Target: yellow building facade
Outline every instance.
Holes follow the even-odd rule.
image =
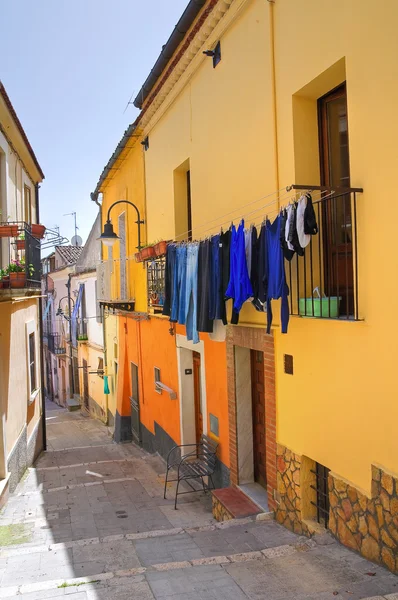
[[[128,394],[133,382],[129,362],[139,366],[141,441],[160,451],[189,438],[192,415],[184,399],[190,396],[182,368],[192,365],[192,353],[200,354],[205,432],[216,436],[220,442],[221,484],[240,485],[253,480],[253,466],[245,464],[244,448],[253,463],[253,433],[244,426],[253,419],[250,359],[257,351],[264,371],[266,479],[269,507],[275,510],[277,520],[293,530],[309,534],[325,526],[346,545],[393,570],[398,570],[398,438],[395,433],[398,410],[395,394],[393,341],[398,322],[394,313],[395,267],[394,236],[388,233],[387,200],[392,197],[397,123],[394,112],[398,93],[396,73],[397,40],[394,31],[398,10],[394,0],[389,0],[379,12],[369,0],[324,2],[284,0],[207,0],[194,18],[157,79],[149,78],[135,101],[141,112],[136,124],[147,146],[134,144],[136,160],[126,161],[104,190],[102,216],[109,203],[128,193],[122,171],[137,175],[137,193],[146,219],[147,240],[184,240],[191,228],[193,239],[202,239],[242,219],[259,226],[267,215],[272,222],[281,208],[298,199],[302,190],[285,190],[294,183],[312,194],[320,232],[302,258],[285,264],[291,315],[287,334],[281,334],[279,302],[273,302],[274,320],[270,336],[265,333],[266,317],[246,302],[241,312],[238,326],[227,325],[225,342],[212,342],[205,333],[196,349],[187,341],[183,327],[171,328],[167,318],[150,314],[149,321],[119,323],[119,346],[125,353],[122,384],[119,377],[118,394]],[[131,264],[136,310],[147,312],[146,273],[141,264]],[[164,375],[162,382],[177,393],[177,399],[153,394],[153,369],[157,366]],[[166,359],[143,350],[149,344],[165,347]],[[327,298],[319,319],[313,306],[319,303],[314,288]],[[134,252],[135,225],[130,222],[128,252]],[[214,66],[212,53],[220,42],[221,60]],[[331,298],[339,298],[337,315],[330,314]],[[187,210],[187,178],[191,208]],[[217,433],[211,431],[216,417]]]

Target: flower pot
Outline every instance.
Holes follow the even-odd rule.
[[[167,242],[165,241],[160,241],[154,246],[155,252],[156,257],[163,256],[166,254],[167,246]]]
[[[5,275],[4,277],[3,275],[2,281],[1,281],[3,289],[7,289],[11,286],[10,285],[9,275]]]
[[[0,289],[4,289],[2,288],[4,287],[3,280],[0,280]]]
[[[139,252],[135,253],[135,261],[138,263],[142,262],[143,260],[141,253],[142,252]]]
[[[17,238],[16,243],[17,250],[24,250],[25,248],[25,240],[23,239],[18,239]]]
[[[15,237],[18,235],[18,225],[0,225],[0,238]]]
[[[147,260],[154,257],[155,255],[155,250],[153,246],[150,246],[143,248],[141,251],[142,260]]]
[[[24,288],[26,284],[26,273],[22,271],[20,272],[13,272],[9,274],[10,282],[10,287],[13,288]]]
[[[31,227],[31,233],[33,237],[37,239],[41,239],[44,237],[46,229],[44,225],[38,224],[32,224]]]

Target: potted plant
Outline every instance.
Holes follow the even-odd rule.
[[[40,224],[31,224],[31,233],[33,237],[37,239],[40,239],[44,238],[46,227]]]
[[[0,225],[0,238],[12,237],[16,237],[18,232],[18,225],[14,224],[2,223]],[[0,220],[2,215],[2,211],[0,209]],[[8,217],[9,221],[10,217]]]
[[[4,285],[4,281],[3,280],[5,276],[6,275],[5,270],[0,268],[0,289],[3,289]]]
[[[155,255],[158,257],[163,256],[166,254],[167,246],[167,241],[163,240],[159,240],[155,245],[154,247],[155,251]]]
[[[24,262],[20,261],[21,260],[16,259],[9,264],[6,270],[9,276],[10,284],[10,288],[21,288],[25,287],[26,281],[26,277],[25,266]]]
[[[155,256],[155,252],[154,245],[152,244],[148,244],[145,246],[143,246],[140,253],[141,253],[142,260],[147,260],[154,257]]]
[[[22,232],[18,237],[16,241],[16,244],[17,250],[24,250],[25,248],[25,232]]]
[[[142,251],[135,253],[135,261],[138,263],[142,262],[143,260],[141,252]]]

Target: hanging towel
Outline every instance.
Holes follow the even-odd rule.
[[[104,377],[104,394],[110,394],[110,392],[108,382],[108,377],[106,374]]]
[[[297,222],[296,229],[297,227],[298,240],[301,248],[305,248],[310,243],[311,237],[310,235],[305,233],[304,220],[304,216],[306,208],[307,200],[306,196],[302,195],[299,199],[296,212],[297,218]]]
[[[287,215],[285,229],[285,240],[287,244],[288,249],[294,252],[294,248],[290,241],[289,240],[289,235],[292,221],[293,217],[293,208],[290,204],[287,208]]]
[[[268,274],[267,311],[267,333],[270,333],[272,322],[272,312],[271,303],[272,299],[277,299],[282,298],[281,309],[281,327],[282,333],[287,333],[287,329],[289,320],[289,308],[288,301],[289,289],[286,282],[285,269],[283,253],[280,243],[281,227],[282,217],[279,215],[272,224],[268,220],[266,225],[267,229]]]

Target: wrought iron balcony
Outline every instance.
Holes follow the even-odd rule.
[[[35,290],[40,289],[41,285],[41,277],[40,240],[36,237],[37,233],[32,231],[32,226],[24,222],[2,222],[0,226],[1,261],[0,288],[0,293],[8,295],[10,290],[24,290],[28,289]]]
[[[309,244],[304,250],[304,255],[300,256],[296,253],[291,261],[286,261],[286,277],[290,292],[289,298],[290,314],[305,317],[312,317],[324,319],[359,320],[358,275],[357,198],[357,194],[362,192],[362,188],[335,188],[334,191],[322,186],[295,186],[291,189],[306,190],[310,189],[323,192],[324,196],[313,202],[318,228],[318,234],[312,236]]]
[[[54,354],[59,355],[66,354],[66,346],[64,341],[61,335],[57,333],[47,333],[47,343],[49,351]]]

